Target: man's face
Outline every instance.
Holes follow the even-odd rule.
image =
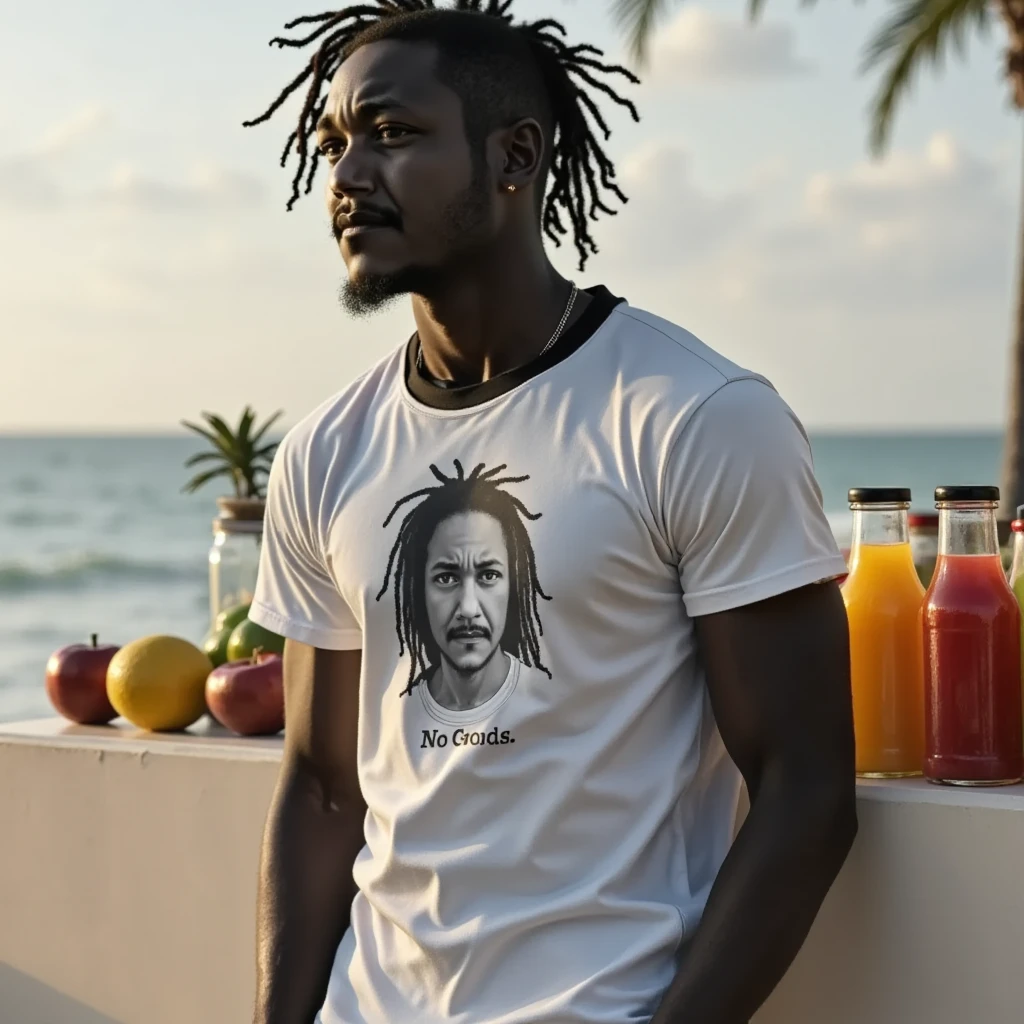
[[[430,45],[385,41],[364,45],[344,62],[333,80],[318,130],[318,147],[330,166],[326,190],[327,207],[349,276],[343,299],[352,312],[368,312],[397,295],[429,288],[443,271],[466,259],[493,234],[493,203],[487,175],[472,158],[460,97],[435,76],[436,52]]]
[[[507,548],[501,525],[493,516],[479,512],[454,514],[439,525],[428,546],[425,578],[426,606],[431,633],[444,658],[460,672],[474,672],[485,666],[497,650],[505,628],[510,588]]]

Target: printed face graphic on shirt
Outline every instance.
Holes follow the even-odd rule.
[[[476,511],[456,514],[441,522],[428,543],[425,582],[425,603],[431,634],[444,661],[458,673],[475,673],[492,661],[505,630],[509,599],[509,576],[507,547],[500,522],[488,514]]]
[[[409,679],[403,697],[423,682],[440,705],[451,710],[466,710],[485,702],[500,688],[509,670],[509,654],[551,676],[541,659],[540,638],[543,633],[538,600],[551,600],[541,587],[526,522],[540,519],[504,487],[529,480],[529,476],[501,477],[505,464],[487,471],[482,463],[466,476],[460,461],[454,460],[455,476],[448,477],[433,465],[429,469],[439,484],[420,489],[398,501],[385,521],[385,529],[407,503],[419,501],[403,518],[377,601],[393,586],[399,654],[410,657]]]

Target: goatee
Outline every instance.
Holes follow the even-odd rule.
[[[367,317],[381,310],[401,296],[408,292],[408,288],[403,285],[398,275],[376,275],[374,276],[362,276],[356,279],[348,279],[339,289],[339,301],[344,311],[355,317]]]

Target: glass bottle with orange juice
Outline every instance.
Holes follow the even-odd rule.
[[[854,518],[849,575],[842,586],[849,626],[857,775],[864,777],[881,778],[922,775],[924,759],[924,657],[920,619],[925,593],[912,556],[908,530],[909,488],[852,488],[847,495]]]

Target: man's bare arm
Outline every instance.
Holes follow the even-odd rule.
[[[365,806],[358,783],[356,748],[361,651],[324,651],[288,640],[284,656],[286,719],[284,759],[266,824],[261,857],[257,915],[257,989],[253,1024],[311,1024],[323,1005],[334,955],[348,925],[355,890],[351,866],[364,843]]]
[[[839,587],[831,583],[807,587],[751,606],[697,619],[697,634],[714,710],[724,742],[747,783],[752,806],[713,886],[704,916],[652,1024],[746,1024],[779,982],[804,941],[823,900],[847,856],[856,832],[854,754],[847,623]]]

